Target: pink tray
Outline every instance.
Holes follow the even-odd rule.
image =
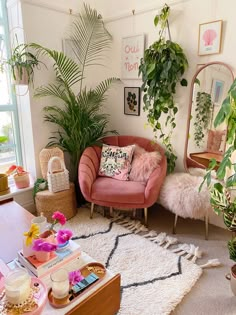
[[[31,279],[31,288],[33,289],[38,287],[40,289],[36,292],[33,292],[33,299],[37,304],[33,310],[29,312],[29,311],[20,314],[34,315],[38,315],[41,314],[43,309],[45,306],[47,299],[48,291],[46,286],[40,279],[33,277]],[[4,303],[6,302],[6,297],[3,297],[0,301],[0,314],[2,309],[3,310]],[[8,311],[6,314],[11,314],[13,313]]]

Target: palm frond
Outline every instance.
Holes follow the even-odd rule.
[[[60,52],[46,48],[38,44],[32,43],[30,46],[43,55],[46,55],[50,57],[54,62],[53,66],[56,74],[56,76],[59,80],[63,82],[65,86],[70,87],[71,87],[82,80],[82,73],[79,65],[76,63],[62,52]]]
[[[103,20],[96,10],[92,9],[84,3],[84,10],[74,21],[72,25],[71,30],[70,40],[71,47],[80,65],[81,65],[82,75],[85,67],[93,65],[98,65],[98,62],[104,58],[104,53],[110,48],[112,36],[111,35],[104,26]]]

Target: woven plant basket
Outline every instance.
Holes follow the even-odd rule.
[[[51,157],[55,157],[56,156],[60,158],[60,159],[64,161],[64,154],[62,150],[60,148],[56,147],[51,147],[53,148],[45,148],[40,151],[39,158],[42,176],[45,179],[47,179],[47,177],[48,163]],[[60,163],[59,161],[55,161],[54,166],[53,164],[54,170],[59,170],[60,168]]]
[[[52,216],[55,211],[59,211],[63,213],[67,219],[71,218],[76,214],[77,210],[76,206],[75,191],[74,184],[70,182],[70,189],[55,193],[49,192],[49,190],[47,190],[41,191],[36,194],[35,201],[37,213],[37,215],[40,215],[42,211],[45,217],[46,217],[48,222],[52,222]]]

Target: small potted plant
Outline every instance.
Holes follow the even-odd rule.
[[[34,69],[39,66],[40,62],[37,57],[38,56],[29,51],[30,45],[26,44],[18,44],[12,51],[11,57],[5,62],[10,66],[11,70],[12,76],[16,84],[29,85],[27,84],[33,83],[34,73]]]
[[[29,173],[22,168],[24,167],[20,166],[12,165],[6,172],[7,175],[13,175],[14,180],[15,184],[18,189],[26,188],[30,186],[30,180]]]

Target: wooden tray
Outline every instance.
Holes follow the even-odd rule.
[[[99,278],[97,281],[86,288],[81,292],[77,294],[71,293],[73,292],[68,292],[68,296],[62,299],[57,299],[53,297],[51,288],[49,289],[48,296],[49,303],[55,308],[62,308],[72,303],[83,295],[96,285],[102,280],[106,273],[106,269],[105,268],[101,263],[94,262],[86,264],[83,268],[80,269],[81,273],[84,277],[87,277],[92,272],[98,276]]]

